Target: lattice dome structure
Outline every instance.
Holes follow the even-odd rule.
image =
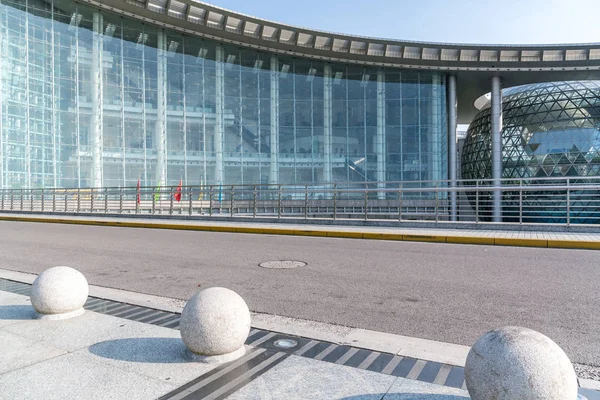
[[[570,184],[594,183],[577,177],[600,177],[600,81],[569,81],[526,85],[503,90],[502,163],[502,178],[517,178],[514,182],[506,182],[502,184],[538,184],[565,185],[568,178]],[[486,181],[487,185],[492,177],[491,109],[489,101],[470,124],[464,146],[461,162],[462,179]],[[527,198],[521,201],[525,220],[531,222],[563,222],[566,218],[566,190],[552,192],[544,191],[536,194],[528,193]],[[599,193],[592,193],[588,190],[569,197],[570,216],[580,223],[600,223],[600,203],[596,204]],[[509,221],[520,204],[515,204],[518,193],[507,191],[503,193],[503,221]],[[491,195],[479,195],[477,201],[472,193],[467,196],[474,207],[478,205],[483,214],[490,215]],[[549,181],[541,178],[555,178]]]

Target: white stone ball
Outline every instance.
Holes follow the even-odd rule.
[[[466,385],[472,400],[512,400],[516,399],[525,400],[541,399],[550,400],[576,400],[578,395],[578,382],[573,366],[564,351],[552,340],[540,333],[530,329],[519,327],[504,327],[487,333],[477,340],[468,354],[465,369]]]
[[[30,297],[32,305],[37,312],[43,315],[53,315],[66,314],[78,312],[82,313],[84,305],[87,299],[89,291],[88,283],[83,274],[72,268],[64,266],[58,266],[47,269],[38,276],[33,283]]]
[[[250,331],[250,312],[244,300],[234,291],[220,287],[212,287],[197,292],[187,303],[182,312],[180,322],[180,331],[183,342],[192,353],[203,356],[217,356],[240,351]]]

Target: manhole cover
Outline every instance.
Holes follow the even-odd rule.
[[[300,267],[304,266],[307,264],[305,262],[297,261],[289,261],[283,260],[285,261],[269,261],[259,264],[259,266],[264,268],[281,269],[288,269]]]

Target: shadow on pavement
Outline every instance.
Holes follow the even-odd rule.
[[[468,399],[468,397],[460,396],[437,394],[404,393],[378,393],[380,394],[361,395],[341,398],[340,400],[409,400],[463,400]]]
[[[185,358],[186,348],[181,339],[177,338],[149,338],[131,338],[111,340],[98,343],[90,346],[88,350],[92,353],[100,357],[132,362],[149,363],[183,363],[190,362]]]
[[[30,320],[35,318],[36,313],[31,305],[4,305],[0,307],[0,320]]]

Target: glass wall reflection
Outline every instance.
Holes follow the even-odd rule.
[[[1,153],[0,188],[135,186],[140,178],[142,185],[211,184],[319,184],[331,182],[416,181],[447,179],[447,143],[445,74],[437,72],[422,72],[327,63],[266,53],[184,35],[63,0],[0,0],[0,147]]]

